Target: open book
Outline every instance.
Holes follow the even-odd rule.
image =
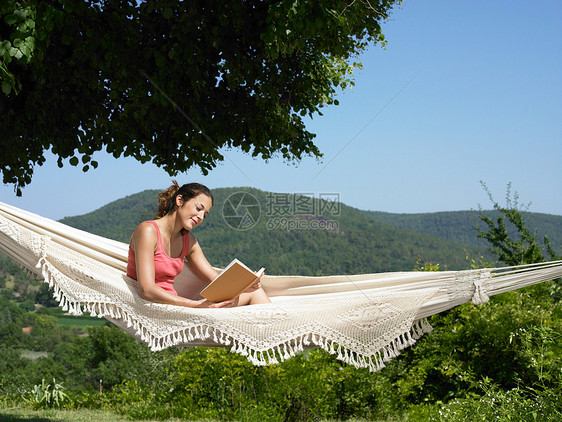
[[[237,259],[235,259],[200,292],[201,296],[212,302],[219,302],[236,298],[259,279],[263,274],[266,268],[262,268],[255,273]]]

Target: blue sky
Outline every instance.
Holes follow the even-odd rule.
[[[359,59],[365,67],[356,73],[356,87],[339,95],[340,105],[327,108],[309,123],[309,129],[317,135],[316,141],[325,158],[319,162],[311,157],[289,165],[279,158],[266,163],[235,150],[224,151],[225,161],[205,177],[196,170],[177,176],[179,183],[197,181],[211,188],[249,186],[273,192],[305,193],[316,196],[337,193],[343,203],[362,209],[406,213],[464,210],[490,207],[490,203],[479,181],[484,180],[497,200],[502,203],[509,181],[523,203],[531,202],[530,211],[562,215],[562,3],[558,0],[536,2],[502,1],[405,0],[382,27],[388,42],[386,49],[374,45]],[[0,201],[55,219],[92,211],[112,201],[143,190],[166,188],[172,178],[158,168],[129,159],[115,159],[103,152],[94,157],[100,164],[98,169],[85,173],[69,164],[60,170],[51,155],[44,166],[36,168],[32,183],[24,190],[22,199],[16,197],[11,186],[0,186]]]

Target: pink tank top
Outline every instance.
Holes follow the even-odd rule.
[[[173,286],[174,278],[182,271],[184,259],[189,251],[189,234],[183,235],[183,246],[182,251],[179,257],[175,258],[168,256],[163,247],[159,227],[155,221],[148,221],[156,227],[158,239],[158,244],[157,249],[154,254],[155,280],[155,284],[169,292],[178,295]],[[136,263],[136,259],[134,251],[129,244],[127,271],[127,275],[137,281]]]

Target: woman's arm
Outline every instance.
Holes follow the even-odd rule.
[[[199,244],[193,235],[189,234],[190,238],[190,245],[192,245],[189,253],[187,257],[187,264],[194,274],[206,283],[208,284],[211,280],[212,281],[220,272],[213,268],[206,258]]]
[[[134,232],[131,242],[131,246],[135,254],[137,275],[137,279],[139,287],[139,294],[143,299],[158,303],[169,304],[180,306],[195,307],[217,307],[228,306],[228,304],[214,304],[205,300],[192,300],[175,295],[156,285],[155,280],[154,251],[157,249],[158,241],[156,228],[151,223],[146,223],[140,225]]]

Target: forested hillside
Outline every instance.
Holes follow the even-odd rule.
[[[269,193],[249,188],[223,188],[214,190],[215,202],[213,209],[203,224],[194,231],[208,258],[215,265],[224,266],[235,256],[253,267],[267,266],[269,274],[296,274],[313,275],[362,273],[411,270],[417,262],[439,262],[443,269],[463,269],[468,267],[467,255],[473,258],[483,255],[490,260],[485,247],[467,239],[476,237],[473,226],[466,219],[459,225],[459,212],[441,217],[438,230],[423,230],[423,223],[418,227],[409,227],[401,221],[385,221],[379,216],[341,204],[298,195]],[[93,212],[80,216],[63,218],[63,223],[103,236],[126,242],[138,223],[154,216],[156,209],[155,199],[158,192],[150,190],[135,194],[109,204]],[[246,229],[238,229],[228,224],[232,198],[240,198],[241,192],[246,192],[245,201],[257,200],[259,214],[254,225]],[[249,203],[240,205],[237,211],[242,216],[244,207],[253,206]],[[454,233],[447,237],[447,231]]]
[[[462,211],[427,213],[401,214],[389,213],[374,211],[365,211],[370,215],[381,221],[400,227],[407,228],[418,232],[430,234],[459,244],[481,248],[487,247],[486,241],[477,237],[476,224],[483,225],[479,221],[479,211]],[[542,241],[542,236],[547,235],[555,250],[562,250],[562,216],[548,214],[525,212],[524,217],[529,227],[536,227],[538,239]],[[500,213],[496,211],[484,210],[482,214],[496,220]]]

